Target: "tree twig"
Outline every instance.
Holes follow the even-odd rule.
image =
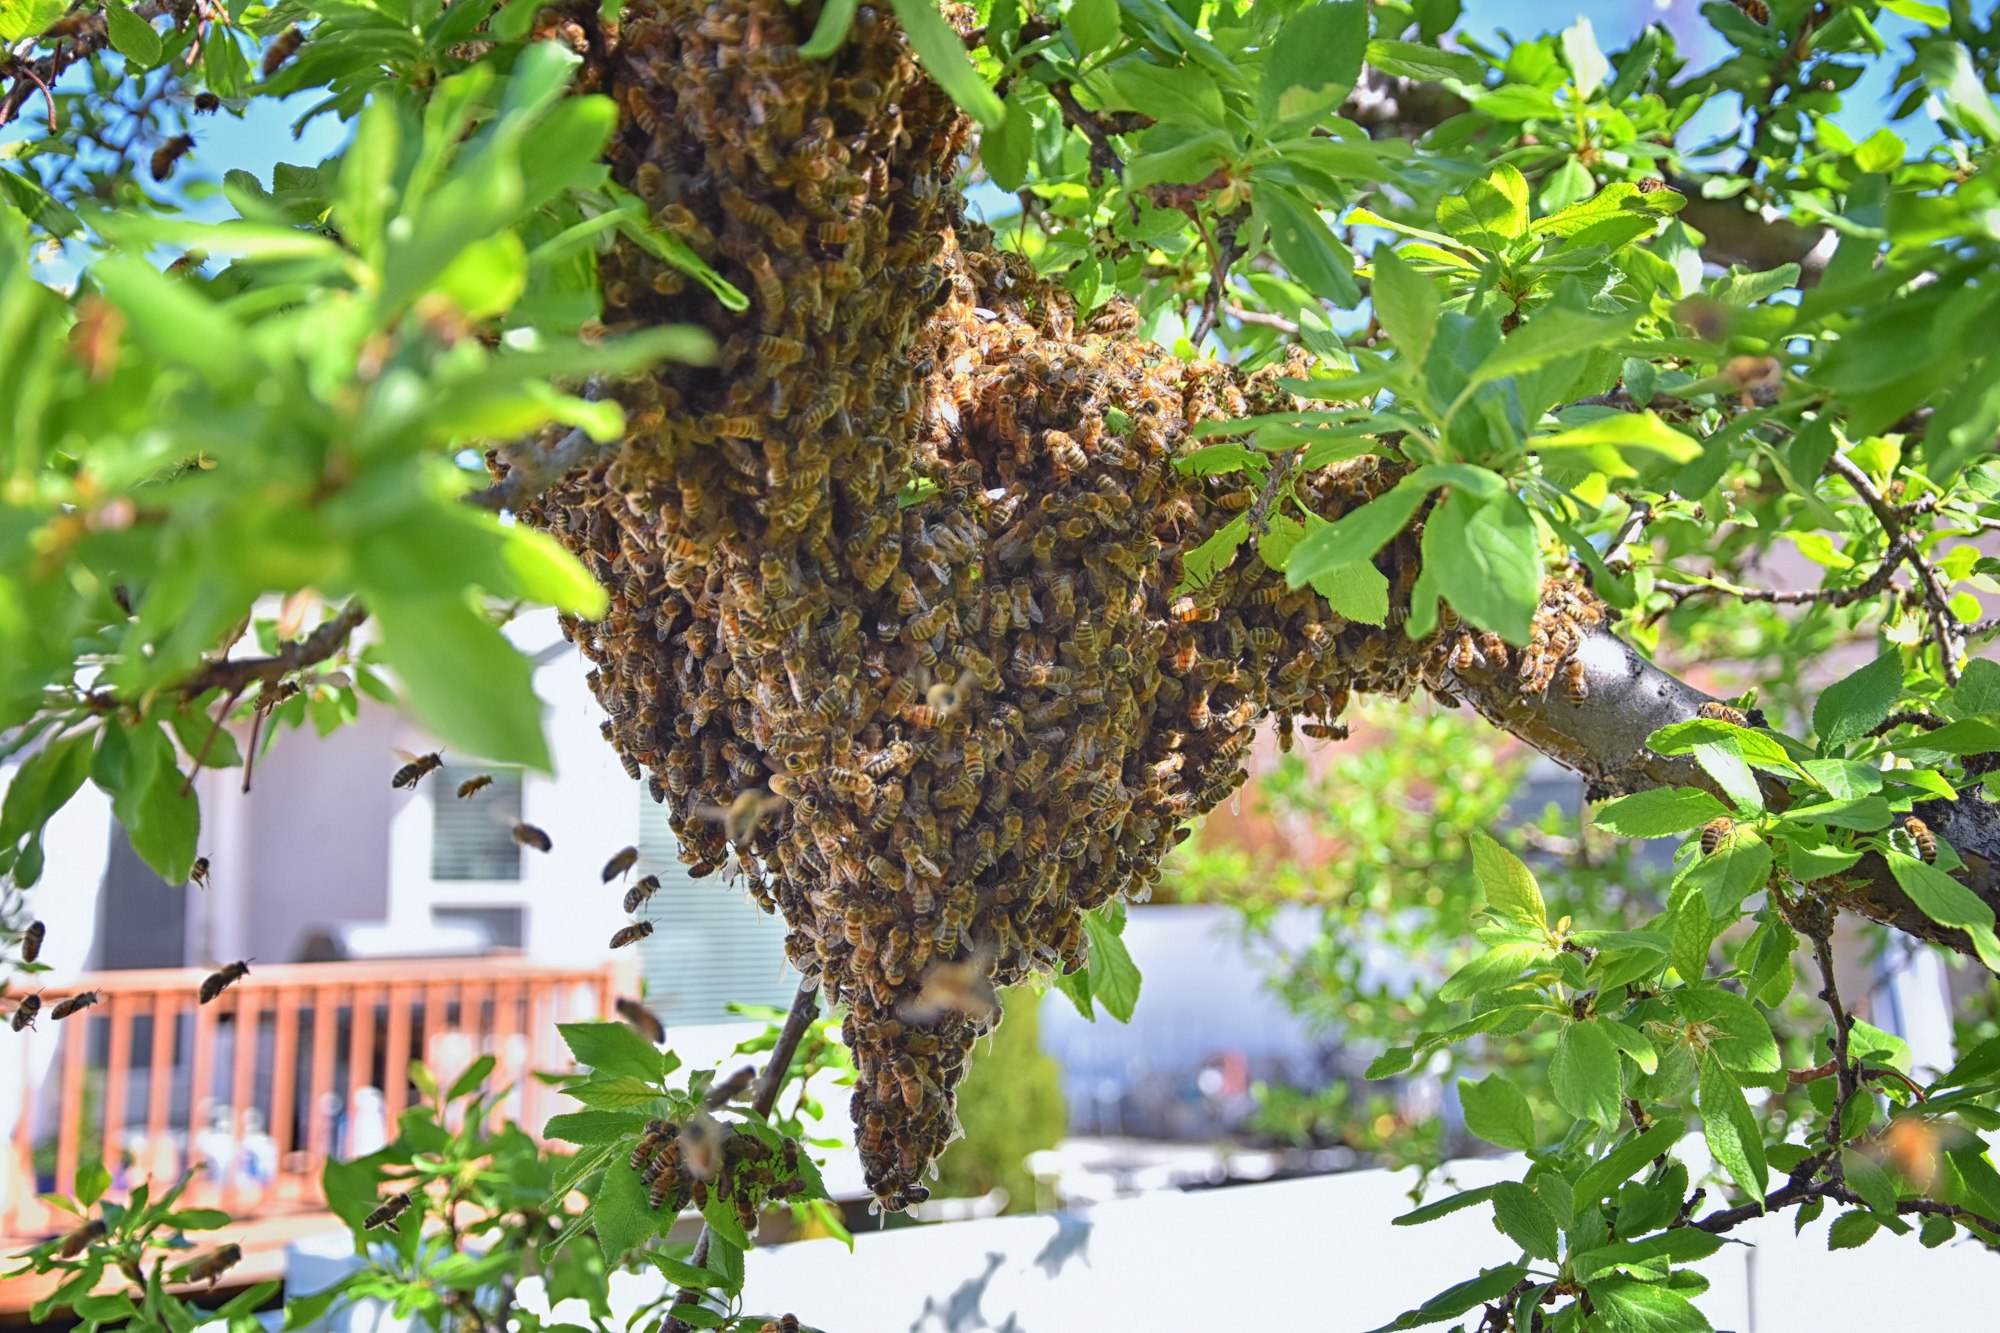
[[[1900,550],[1902,560],[1909,565],[1918,582],[1931,622],[1932,634],[1943,659],[1943,672],[1948,683],[1955,685],[1959,680],[1958,651],[1952,627],[1956,621],[1940,576],[1909,536],[1897,508],[1887,500],[1862,470],[1847,457],[1837,452],[1828,457],[1827,468],[1842,477],[1870,509],[1888,537],[1890,550]]]
[[[579,426],[545,449],[531,443],[501,449],[498,456],[507,466],[507,474],[482,490],[466,495],[466,503],[492,511],[515,510],[540,495],[574,471],[615,455],[622,441],[615,439],[600,443]]]
[[[197,671],[180,686],[178,692],[190,701],[219,688],[238,696],[253,684],[271,685],[283,677],[330,658],[343,647],[369,614],[358,599],[349,601],[340,612],[303,639],[287,642],[276,654],[266,657],[213,660]]]

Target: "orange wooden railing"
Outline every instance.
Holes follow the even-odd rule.
[[[444,1085],[483,1053],[497,1058],[486,1087],[500,1097],[492,1112],[534,1132],[557,1107],[558,1093],[529,1075],[570,1066],[555,1024],[606,1015],[618,985],[617,968],[581,969],[542,966],[507,958],[259,966],[210,1005],[196,1001],[205,972],[188,968],[91,973],[46,987],[40,1025],[47,1032],[52,1008],[66,996],[95,989],[101,1002],[56,1024],[61,1043],[47,1078],[58,1086],[53,1097],[29,1080],[8,1163],[0,1163],[0,1234],[29,1235],[49,1224],[30,1162],[35,1145],[55,1139],[54,1191],[71,1194],[80,1162],[95,1156],[114,1172],[114,1196],[145,1178],[168,1184],[213,1147],[227,1144],[231,1158],[221,1180],[198,1172],[187,1201],[221,1205],[242,1219],[317,1203],[321,1167],[330,1153],[364,1151],[375,1122],[394,1138],[396,1118],[418,1094],[407,1078],[412,1058],[422,1058]],[[252,1141],[275,1156],[275,1173],[253,1179],[239,1168]],[[263,1140],[251,1134],[251,1109],[263,1115]],[[381,1095],[379,1121],[370,1112],[368,1088]]]

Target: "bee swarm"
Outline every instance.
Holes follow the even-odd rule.
[[[1185,823],[1238,788],[1255,724],[1267,712],[1331,725],[1355,690],[1405,697],[1420,680],[1505,667],[1505,647],[1457,627],[1415,643],[1401,630],[1419,552],[1414,528],[1376,557],[1393,584],[1390,625],[1348,624],[1313,590],[1291,590],[1249,550],[1195,592],[1181,595],[1182,554],[1256,502],[1241,476],[1200,479],[1176,470],[1196,423],[1294,407],[1272,372],[1176,362],[1132,335],[1133,312],[1116,302],[1081,321],[1068,297],[965,221],[953,179],[969,126],[918,68],[886,10],[864,6],[836,56],[807,62],[796,53],[820,6],[744,0],[702,5],[632,3],[589,77],[624,110],[611,165],[668,230],[750,296],[742,315],[639,246],[622,244],[602,262],[607,324],[703,323],[722,348],[715,368],[674,366],[618,390],[631,426],[619,458],[569,480],[523,513],[583,558],[612,594],[604,620],[564,626],[595,664],[591,680],[628,773],[648,779],[697,875],[733,864],[761,905],[784,916],[790,958],[837,1003],[860,1071],[851,1106],[870,1187],[892,1209],[923,1198],[919,1177],[957,1133],[952,1096],[974,1042],[999,1020],[989,989],[1085,961],[1082,913],[1117,897],[1145,898]],[[1330,519],[1393,486],[1397,472],[1365,457],[1299,477],[1300,498]],[[939,978],[977,970],[972,1002],[936,1001]],[[1528,650],[1549,674],[1574,643]]]

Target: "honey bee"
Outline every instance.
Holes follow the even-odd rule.
[[[1580,705],[1587,700],[1589,693],[1588,673],[1584,662],[1580,658],[1572,657],[1565,662],[1563,669],[1563,688],[1568,699],[1574,704]]]
[[[44,922],[38,919],[31,921],[23,933],[21,941],[21,962],[32,963],[38,960],[46,935],[46,927]]]
[[[262,63],[262,74],[265,79],[269,79],[298,52],[304,40],[304,33],[295,23],[288,27],[276,37],[266,51]]]
[[[979,1023],[993,1023],[1001,1016],[998,995],[982,957],[963,961],[934,963],[925,972],[918,994],[903,1001],[897,1012],[905,1022],[927,1025],[948,1014],[956,1013]]]
[[[51,1017],[58,1021],[62,1020],[84,1009],[99,1003],[101,996],[100,992],[93,990],[81,992],[59,1002],[51,1009]]]
[[[621,1018],[655,1045],[663,1044],[666,1038],[664,1025],[660,1019],[636,1000],[620,998],[615,1001],[615,1009]]]
[[[1937,859],[1938,850],[1936,837],[1925,822],[1913,815],[1905,818],[1903,822],[1904,831],[1909,835],[1921,860],[1927,864],[1934,864]]]
[[[204,890],[209,886],[210,862],[208,856],[200,856],[195,859],[190,868],[189,881]]]
[[[457,789],[457,796],[460,800],[469,798],[492,784],[494,780],[490,774],[479,774],[461,783]]]
[[[60,1258],[67,1260],[76,1258],[91,1244],[105,1235],[108,1229],[105,1221],[101,1218],[90,1220],[62,1236],[57,1252]]]
[[[635,1144],[628,1160],[630,1169],[635,1172],[643,1172],[666,1144],[678,1136],[678,1127],[670,1122],[653,1118],[647,1122]],[[621,1006],[630,1002],[620,1001]]]
[[[198,991],[199,1004],[208,1004],[243,977],[249,974],[248,960],[239,960],[230,963],[205,978]]]
[[[442,750],[418,756],[406,756],[409,761],[399,768],[392,777],[392,789],[413,789],[422,779],[442,766]]]
[[[651,922],[642,921],[625,926],[614,933],[609,942],[610,949],[617,949],[633,944],[650,936],[655,929]]]
[[[1745,712],[1732,706],[1713,700],[1706,700],[1699,705],[1698,716],[1703,719],[1723,721],[1741,727],[1748,727],[1749,719]]]
[[[1666,183],[1662,179],[1655,177],[1645,177],[1636,182],[1636,188],[1640,194],[1652,194],[1667,189]]]
[[[641,879],[628,889],[623,900],[623,910],[629,915],[636,913],[660,889],[660,882],[657,875],[649,874]]]
[[[683,1124],[678,1138],[682,1159],[691,1174],[702,1180],[714,1180],[722,1164],[724,1143],[728,1133],[725,1127],[704,1109],[697,1109]]]
[[[1343,741],[1349,738],[1349,729],[1345,724],[1308,722],[1300,725],[1300,731],[1308,738],[1327,741]]]
[[[12,1030],[18,1033],[33,1025],[42,1007],[42,1001],[39,994],[27,994],[20,999],[10,1020]]]
[[[1208,692],[1206,687],[1199,687],[1189,691],[1187,716],[1191,725],[1198,730],[1206,730],[1213,718],[1209,706]]]
[[[1771,13],[1765,0],[1732,0],[1736,8],[1752,21],[1760,25],[1768,26],[1771,21]]]
[[[702,818],[723,821],[726,836],[732,843],[747,844],[767,816],[785,805],[785,798],[772,792],[765,787],[754,787],[738,793],[727,807],[705,804],[696,809]]]
[[[221,1246],[201,1258],[181,1266],[172,1273],[169,1280],[181,1283],[205,1282],[211,1290],[223,1274],[241,1260],[243,1254],[240,1244],[230,1243]]]
[[[169,138],[153,153],[150,162],[151,176],[157,182],[163,182],[171,176],[177,162],[193,148],[195,141],[192,135],[183,134]]]
[[[1712,857],[1733,831],[1734,825],[1733,821],[1726,817],[1718,817],[1702,827],[1699,844],[1702,855]]]
[[[382,1229],[391,1225],[413,1205],[416,1189],[389,1197],[364,1218],[364,1230]]]
[[[636,863],[639,854],[637,846],[627,846],[608,860],[602,870],[602,882],[606,883],[627,873]]]
[[[512,825],[511,834],[516,843],[546,853],[552,849],[552,840],[546,832],[538,827],[524,822],[517,822]]]

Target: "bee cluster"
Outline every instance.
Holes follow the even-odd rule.
[[[628,1166],[641,1177],[651,1207],[677,1213],[691,1205],[704,1210],[711,1197],[731,1201],[745,1230],[755,1232],[759,1211],[765,1204],[800,1192],[806,1185],[800,1174],[800,1150],[796,1140],[784,1137],[776,1147],[751,1134],[737,1132],[700,1110],[684,1122],[650,1120],[631,1152]]]
[[[1082,913],[1117,896],[1144,899],[1186,822],[1238,788],[1256,723],[1268,712],[1331,735],[1352,691],[1407,695],[1444,649],[1402,632],[1419,553],[1414,528],[1377,556],[1393,587],[1390,625],[1348,624],[1313,590],[1292,590],[1248,550],[1207,578],[1188,581],[1182,553],[1259,502],[1245,476],[1201,478],[1177,470],[1197,423],[1295,407],[1277,380],[1303,361],[1257,374],[1174,361],[1132,336],[1133,312],[1116,303],[1089,317],[965,220],[951,183],[966,124],[917,67],[885,11],[863,6],[833,59],[798,58],[819,6],[740,0],[697,6],[654,1],[626,7],[613,53],[591,76],[626,112],[611,164],[667,229],[751,296],[738,316],[637,244],[605,258],[607,322],[708,324],[722,349],[716,368],[675,367],[621,390],[630,430],[620,458],[568,482],[523,511],[589,564],[612,596],[602,621],[564,625],[590,659],[609,738],[633,777],[649,780],[696,875],[730,866],[763,908],[783,913],[792,962],[839,1003],[859,1072],[851,1106],[870,1187],[890,1209],[921,1200],[923,1171],[958,1132],[952,1096],[974,1042],[999,1020],[993,989],[1086,960]],[[1393,486],[1395,470],[1358,458],[1296,478],[1300,500],[1330,519]]]

